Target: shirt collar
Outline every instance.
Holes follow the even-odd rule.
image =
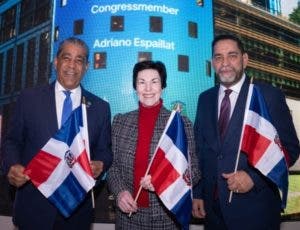
[[[228,88],[230,89],[234,92],[238,94],[239,94],[240,91],[244,82],[246,77],[245,72],[242,76],[242,77],[237,83],[230,87]],[[227,89],[227,88],[221,84],[220,87],[220,93],[225,92],[223,91]]]
[[[57,81],[56,81],[55,85],[55,89],[60,92],[67,90]],[[70,90],[73,94],[77,94],[80,90],[81,89],[80,86],[79,84],[79,86],[71,90]]]

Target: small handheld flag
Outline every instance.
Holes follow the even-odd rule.
[[[248,157],[248,161],[252,166],[256,168],[264,175],[276,184],[282,195],[282,208],[286,207],[288,187],[288,169],[286,155],[286,151],[281,144],[277,131],[273,124],[264,98],[258,86],[250,84],[248,94],[243,129],[241,137],[240,148],[242,152],[246,153]]]
[[[168,121],[165,129],[158,144],[157,149],[152,159],[149,173],[152,177],[151,181],[157,194],[166,207],[174,214],[177,220],[181,225],[183,229],[188,229],[191,215],[192,207],[191,182],[191,174],[190,163],[188,153],[188,144],[183,121],[180,113],[173,110]]]
[[[57,132],[45,145],[29,163],[24,171],[30,178],[32,182],[45,197],[56,206],[64,217],[69,217],[76,208],[83,200],[88,192],[92,189],[95,184],[89,162],[89,157],[86,150],[85,142],[83,132],[83,128],[82,107],[80,106],[74,110],[68,119]]]

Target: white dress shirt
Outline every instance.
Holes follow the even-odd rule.
[[[66,90],[58,81],[56,81],[55,86],[55,94],[56,110],[58,125],[59,129],[61,126],[61,121],[63,106],[63,105],[66,95],[62,92]],[[78,107],[81,103],[81,88],[79,85],[77,88],[70,90],[71,92],[70,96],[72,101],[72,110],[73,110]]]
[[[232,115],[236,104],[239,93],[244,82],[246,77],[245,74],[245,72],[239,82],[228,88],[232,90],[231,94],[229,95],[231,106],[230,115],[230,119]],[[221,84],[219,89],[218,104],[218,118],[220,114],[220,109],[222,100],[225,94],[226,87],[222,85]]]

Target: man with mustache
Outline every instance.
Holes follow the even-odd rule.
[[[105,101],[92,94],[83,88],[80,83],[84,76],[88,68],[89,49],[86,43],[80,39],[75,37],[70,37],[60,43],[54,62],[54,66],[57,74],[56,81],[47,85],[31,89],[27,89],[22,92],[19,97],[15,107],[15,111],[12,117],[8,133],[4,141],[3,150],[3,162],[5,172],[7,175],[9,183],[17,189],[13,213],[13,221],[19,230],[33,230],[37,229],[50,230],[68,229],[89,230],[93,221],[93,211],[91,193],[88,193],[84,200],[69,218],[66,218],[60,214],[57,208],[45,198],[41,192],[29,181],[30,179],[24,172],[25,168],[31,160],[48,141],[61,127],[67,118],[63,119],[64,101],[68,93],[71,100],[71,111],[81,105],[83,96],[87,102],[87,116],[90,150],[90,165],[94,178],[100,181],[103,174],[108,168],[112,162],[111,143],[111,116],[109,104]],[[46,165],[39,170],[48,169]]]
[[[200,94],[198,101],[198,107],[194,126],[196,146],[196,151],[198,155],[202,179],[199,184],[194,190],[193,215],[199,218],[205,218],[205,229],[212,230],[268,230],[280,229],[281,198],[277,186],[255,168],[248,163],[247,155],[241,152],[236,173],[235,164],[239,148],[239,143],[242,130],[245,107],[250,80],[245,71],[248,61],[248,56],[240,39],[232,35],[218,35],[212,43],[212,64],[220,84]],[[278,89],[266,84],[257,83],[264,98],[283,147],[287,150],[288,166],[292,165],[297,160],[300,150],[299,143],[290,112],[282,92]],[[231,202],[229,202],[230,193],[234,193]],[[222,115],[227,111],[227,116]]]

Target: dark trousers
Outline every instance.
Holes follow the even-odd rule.
[[[75,230],[89,230],[91,229],[91,225],[93,221],[92,213],[88,211],[84,213],[83,214],[82,212],[80,216],[73,216],[70,218],[64,218],[60,215],[58,214],[55,221],[53,230],[66,230],[70,229]]]
[[[212,212],[208,214],[205,220],[205,230],[228,230],[228,228],[227,228],[221,211],[220,206],[219,199],[217,199],[213,201]]]

